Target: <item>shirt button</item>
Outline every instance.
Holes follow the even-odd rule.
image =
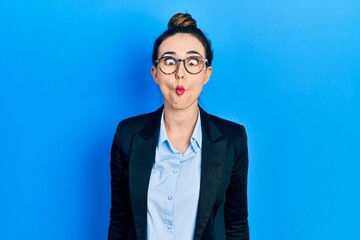
[[[168,196],[168,200],[172,200],[173,197],[170,195]]]
[[[176,169],[174,169],[172,170],[173,174],[175,174],[179,171]]]
[[[172,230],[172,226],[170,225],[168,225],[167,228],[168,230]]]

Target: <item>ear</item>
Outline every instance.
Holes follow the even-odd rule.
[[[158,84],[159,84],[159,81],[157,77],[157,68],[154,66],[152,66],[151,71],[152,76],[155,83]]]
[[[210,66],[206,68],[205,72],[204,85],[209,81],[212,73],[212,67]]]

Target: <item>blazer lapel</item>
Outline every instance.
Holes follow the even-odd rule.
[[[221,138],[221,132],[217,128],[207,113],[200,108],[202,124],[203,139],[202,144],[201,176],[200,191],[196,224],[194,240],[200,240],[207,223],[213,207],[222,175],[224,163],[226,158],[227,140],[226,138]]]
[[[147,212],[147,197],[148,185],[153,164],[155,157],[155,152],[158,141],[159,127],[162,110],[162,107],[155,112],[153,114],[142,129],[134,137],[130,154],[129,169],[129,189],[136,234],[136,239],[145,239]]]

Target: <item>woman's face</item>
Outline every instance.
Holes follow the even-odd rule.
[[[205,65],[203,69],[197,74],[190,74],[184,67],[184,63],[179,61],[179,67],[174,73],[167,75],[161,71],[158,63],[157,67],[153,66],[151,72],[155,82],[159,85],[162,94],[164,98],[164,104],[166,108],[170,108],[178,110],[187,109],[191,107],[197,107],[198,102],[198,98],[202,91],[203,87],[209,80],[212,72],[212,68]],[[166,56],[170,56],[176,59],[185,59],[189,57],[205,57],[205,49],[198,39],[190,34],[177,34],[168,38],[162,42],[159,48],[158,58]]]

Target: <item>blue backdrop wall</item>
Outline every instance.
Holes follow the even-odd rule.
[[[162,104],[160,94],[150,75],[152,43],[166,27],[168,19],[176,12],[189,12],[198,20],[198,24],[212,41],[215,52],[212,78],[201,96],[202,105],[209,112],[244,124],[248,130],[250,158],[249,181],[249,216],[252,239],[260,240],[341,239],[360,239],[359,227],[360,203],[359,183],[360,153],[359,148],[360,126],[360,0],[280,1],[179,1],[170,3],[165,1],[67,0],[40,1],[1,0],[0,5],[0,215],[0,239],[12,240],[19,239],[106,239],[109,218],[110,198],[109,153],[113,135],[118,122],[123,118],[154,110]]]

